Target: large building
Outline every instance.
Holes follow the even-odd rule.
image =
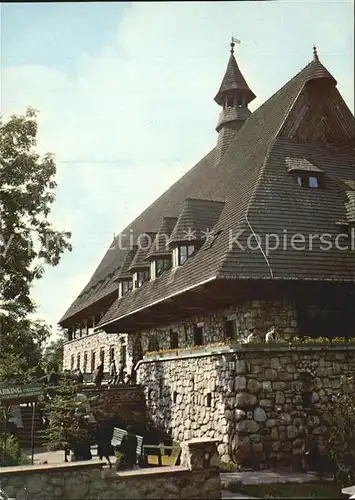
[[[235,59],[232,42],[227,69],[215,99],[221,109],[217,125],[217,143],[194,167],[164,193],[135,220],[117,236],[86,286],[61,319],[59,324],[69,332],[64,350],[64,368],[80,367],[86,373],[90,373],[101,358],[107,372],[110,358],[122,358],[129,366],[139,360],[145,352],[221,342],[228,338],[240,340],[253,328],[262,334],[274,324],[280,337],[290,338],[295,335],[334,336],[354,336],[355,244],[355,173],[353,161],[354,119],[337,88],[337,81],[320,61],[314,47],[313,60],[256,110],[252,113],[248,108],[255,95],[245,80]]]

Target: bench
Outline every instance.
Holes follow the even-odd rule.
[[[123,429],[118,428],[114,428],[113,435],[111,442],[111,444],[114,448],[121,445],[122,440],[124,435],[127,434],[127,431]],[[136,435],[137,441],[137,445],[136,454],[138,458],[142,455],[143,442],[143,438],[142,436]]]
[[[172,466],[176,465],[180,465],[181,451],[180,445],[178,448],[175,446],[168,446],[161,444],[157,445],[143,445],[143,450],[145,455],[149,456],[151,463],[153,462],[154,465]],[[158,455],[149,455],[149,449],[151,448],[155,449],[159,448],[161,454],[160,461]],[[166,454],[166,450],[170,450],[170,455]]]

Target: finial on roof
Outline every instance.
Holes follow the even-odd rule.
[[[319,61],[319,59],[316,46],[314,44],[313,49],[313,61]]]
[[[230,49],[231,54],[234,54],[234,48],[236,43],[240,44],[240,40],[237,39],[232,36],[231,39],[231,44],[230,42],[231,51]]]

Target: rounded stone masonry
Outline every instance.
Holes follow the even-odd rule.
[[[355,368],[355,346],[329,346],[325,349],[316,345],[273,345],[237,345],[225,346],[224,352],[210,351],[205,346],[200,355],[197,350],[188,354],[180,353],[153,360],[143,359],[139,371],[139,379],[146,392],[148,412],[153,420],[166,430],[171,430],[173,439],[181,442],[196,438],[209,438],[218,441],[218,451],[222,462],[234,461],[246,467],[259,468],[271,467],[276,462],[282,465],[297,465],[300,452],[305,443],[305,437],[310,430],[319,442],[324,432],[322,413],[330,404],[332,394],[345,390],[338,374],[338,366],[342,365],[344,376],[351,376]],[[310,386],[304,391],[303,377],[311,380]],[[159,396],[163,390],[164,397]]]
[[[195,438],[181,444],[181,465],[187,467],[191,470],[218,469],[220,461],[219,460],[219,455],[217,449],[218,440],[202,438]]]

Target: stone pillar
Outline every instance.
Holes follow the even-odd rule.
[[[195,476],[195,483],[201,496],[195,497],[198,498],[221,499],[221,482],[219,472],[219,458],[217,446],[220,441],[206,438],[195,438],[181,444],[182,453],[181,454],[181,465],[189,468]]]

